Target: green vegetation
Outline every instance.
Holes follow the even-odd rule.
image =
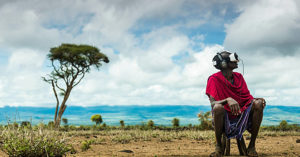
[[[169,142],[185,139],[195,141],[210,140],[214,140],[214,131],[202,125],[208,122],[210,118],[205,118],[207,113],[202,114],[199,118],[201,124],[197,125],[179,126],[179,119],[174,118],[172,122],[173,126],[155,126],[153,121],[149,120],[147,124],[143,123],[141,125],[111,126],[105,124],[101,125],[85,126],[76,126],[70,125],[67,130],[65,126],[61,126],[59,130],[52,130],[53,122],[49,122],[48,125],[41,123],[28,127],[28,123],[19,126],[16,122],[8,125],[0,126],[0,149],[5,152],[10,156],[63,156],[67,154],[74,154],[78,152],[80,148],[81,151],[86,151],[90,149],[92,145],[103,144],[109,142],[124,144],[133,142],[144,141]],[[286,121],[282,121],[278,126],[262,126],[259,133],[258,138],[264,138],[267,136],[300,136],[300,125],[290,124]],[[67,139],[73,139],[76,137],[85,138],[79,143],[79,147]],[[246,137],[250,137],[249,133],[245,131],[244,136]]]
[[[179,127],[180,122],[178,118],[174,118],[172,121],[172,126],[175,128]]]
[[[211,111],[207,111],[209,112],[200,112],[198,115],[198,116],[200,123],[200,128],[204,130],[206,130],[213,129],[212,124],[212,120]]]
[[[70,95],[73,88],[79,84],[86,74],[90,72],[91,68],[94,67],[97,69],[101,68],[102,63],[109,63],[109,59],[105,54],[101,53],[99,49],[95,47],[87,45],[65,44],[61,44],[60,46],[51,48],[47,58],[51,61],[53,71],[45,77],[42,77],[44,81],[52,85],[53,92],[55,96],[56,100],[56,108],[54,117],[54,121],[55,127],[60,127],[61,118],[67,106],[66,103]],[[58,97],[57,90],[59,90],[59,95]],[[60,96],[60,95],[62,100],[60,104]]]
[[[91,121],[95,122],[97,126],[99,123],[99,125],[103,122],[102,117],[100,114],[95,114],[97,115],[94,115],[91,117]]]
[[[292,131],[300,131],[300,125],[298,124],[299,125],[295,124],[287,124],[289,123],[285,120],[282,120],[279,125],[275,126],[274,125],[272,126],[263,126],[262,125],[261,130],[268,131],[275,131],[279,132]]]
[[[57,132],[50,131],[40,127],[36,127],[32,129],[30,128],[12,128],[8,126],[5,129],[1,130],[1,136],[0,140],[1,144],[0,146],[1,150],[5,152],[10,156],[14,157],[23,156],[62,156],[66,154],[71,148],[65,143],[65,138],[59,138],[61,133]]]
[[[68,119],[66,118],[62,118],[63,123],[66,127],[68,124]]]
[[[81,143],[81,147],[80,147],[82,151],[85,151],[89,149],[91,144],[94,142],[91,140],[86,140]]]
[[[22,121],[21,123],[21,127],[22,127],[25,128],[23,127],[30,128],[31,127],[31,123],[28,121]]]
[[[154,126],[154,122],[151,120],[149,120],[147,124],[148,127],[152,129]]]
[[[124,120],[120,120],[120,125],[123,129],[125,127],[125,123]]]

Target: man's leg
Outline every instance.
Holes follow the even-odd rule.
[[[217,144],[216,147],[216,154],[222,155],[220,154],[221,152],[221,141],[224,125],[224,118],[225,110],[223,106],[224,105],[219,104],[215,104],[213,108],[214,120],[215,127],[214,125],[215,131],[215,135]]]
[[[254,100],[250,114],[252,119],[249,120],[252,120],[251,133],[251,138],[250,142],[248,146],[248,150],[249,156],[257,156],[257,154],[255,148],[255,143],[259,130],[263,117],[263,108],[264,110],[263,100],[259,99],[254,99]]]

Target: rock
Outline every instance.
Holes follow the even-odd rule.
[[[300,143],[300,139],[298,139],[297,138],[296,143]]]
[[[120,151],[119,152],[131,153],[135,153],[131,150],[122,150]]]

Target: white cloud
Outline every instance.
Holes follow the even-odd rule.
[[[224,44],[227,49],[242,51],[250,53],[258,52],[259,53],[268,53],[268,57],[269,56],[275,53],[284,54],[290,54],[299,53],[299,44],[300,40],[299,36],[300,28],[299,22],[300,20],[299,5],[293,0],[288,0],[284,1],[278,0],[266,0],[262,1],[259,1],[243,9],[241,14],[233,23],[228,25],[226,31],[227,34],[225,39]]]
[[[0,106],[9,105],[15,105],[20,106],[18,105],[29,106],[39,106],[43,103],[48,103],[52,99],[47,99],[49,92],[47,85],[42,81],[41,77],[44,73],[43,70],[43,66],[45,61],[46,55],[38,51],[27,49],[18,49],[13,51],[9,59],[8,64],[4,69],[3,67],[2,75],[0,78],[1,82],[0,83],[0,100],[1,98]]]

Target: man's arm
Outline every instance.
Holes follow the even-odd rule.
[[[239,115],[241,113],[240,108],[240,107],[237,101],[236,101],[230,97],[227,98],[219,101],[217,101],[211,96],[209,96],[209,98],[212,108],[213,108],[215,104],[220,104],[224,105],[228,103],[229,106],[232,114],[235,115]]]
[[[210,104],[211,102],[211,107],[213,108],[215,104],[220,104],[225,105],[227,102],[227,98],[219,101],[217,101],[211,96],[209,96]]]

